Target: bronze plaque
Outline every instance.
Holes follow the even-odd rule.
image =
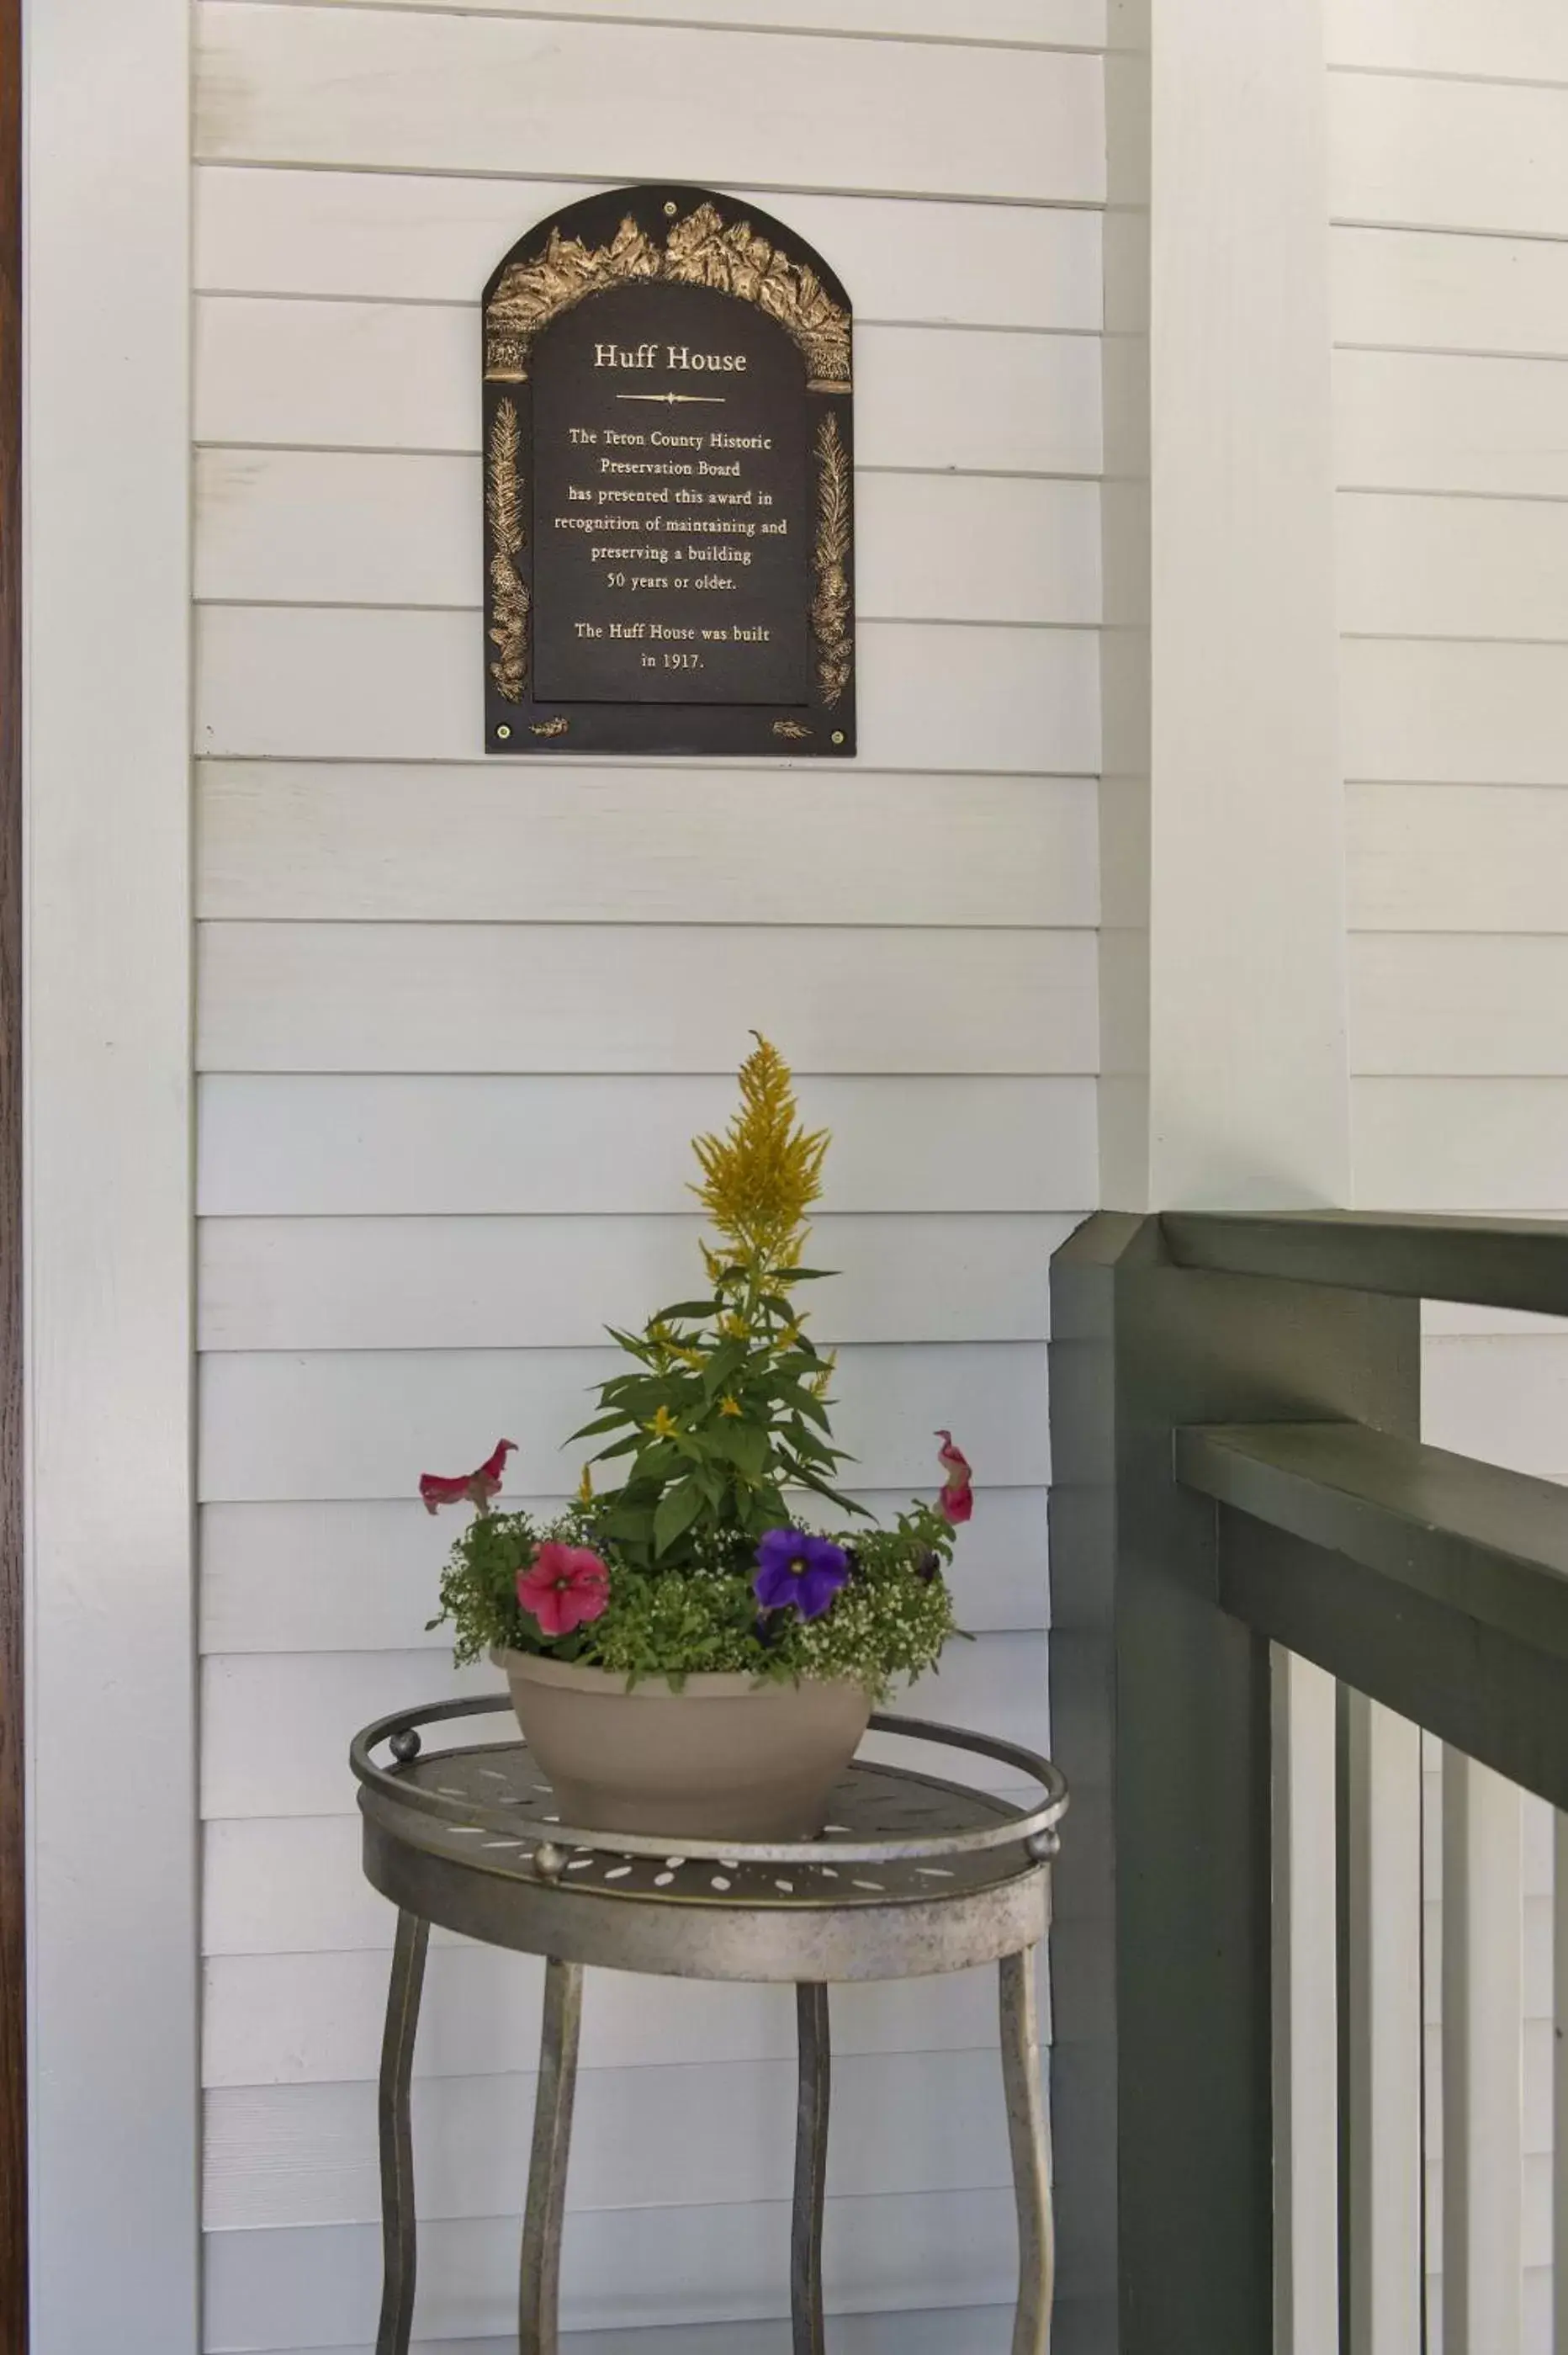
[[[849,757],[854,751],[851,312],[842,286],[809,246],[756,208],[699,189],[644,186],[590,198],[549,217],[510,250],[485,294],[485,733],[489,751]]]

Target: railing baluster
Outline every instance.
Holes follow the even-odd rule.
[[[1337,1779],[1337,1699],[1335,1680],[1299,1657],[1276,1648],[1273,1653],[1275,1900],[1274,1948],[1275,2173],[1275,2355],[1339,2355],[1338,2080],[1336,2076],[1338,1996],[1336,1797]]]
[[[1515,1785],[1452,1748],[1445,1750],[1443,1771],[1443,2355],[1522,2355],[1522,1855],[1520,1792]]]
[[[1422,2016],[1422,1769],[1420,1732],[1414,1725],[1354,1691],[1348,1692],[1347,2026],[1349,2051],[1349,2355],[1418,2355],[1422,2346],[1423,2256]]]

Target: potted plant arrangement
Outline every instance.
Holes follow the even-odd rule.
[[[893,1679],[933,1666],[955,1624],[944,1571],[972,1506],[970,1467],[946,1431],[938,1433],[944,1483],[935,1505],[918,1501],[880,1528],[835,1485],[847,1457],[832,1442],[833,1359],[808,1337],[802,1293],[823,1273],[801,1263],[829,1137],[800,1124],[788,1066],[761,1036],[740,1072],[741,1106],[725,1134],[697,1138],[698,1195],[717,1234],[701,1244],[706,1288],[652,1316],[639,1332],[611,1330],[629,1365],[599,1387],[599,1411],[573,1438],[598,1442],[573,1503],[549,1522],[493,1508],[513,1443],[504,1441],[474,1474],[420,1481],[428,1509],[467,1500],[476,1508],[443,1574],[439,1619],[453,1625],[459,1665],[487,1653],[507,1672],[519,1724],[552,1784],[563,1821],[588,1828],[732,1838],[793,1838],[820,1832],[829,1793]],[[617,1467],[619,1485],[596,1487],[593,1465]]]

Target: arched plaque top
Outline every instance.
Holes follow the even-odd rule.
[[[784,328],[803,354],[810,391],[843,394],[851,390],[851,306],[841,282],[813,249],[786,226],[753,206],[699,188],[645,185],[583,199],[539,222],[508,251],[486,285],[484,301],[486,381],[520,384],[528,378],[534,337],[551,322],[592,296],[641,282],[704,287],[752,304]]]

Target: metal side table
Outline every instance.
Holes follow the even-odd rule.
[[[1033,1953],[1049,1925],[1050,1874],[1067,1786],[1051,1764],[1008,1742],[919,1721],[877,1716],[871,1726],[1001,1763],[1041,1786],[1041,1800],[1025,1811],[981,1790],[890,1766],[856,1762],[836,1787],[827,1834],[813,1842],[733,1845],[589,1831],[560,1824],[548,1782],[519,1739],[421,1753],[421,1727],[510,1708],[503,1694],[400,1712],[366,1728],[350,1748],[364,1822],[364,1871],[399,1912],[381,2062],[379,2114],[385,2280],[376,2355],[408,2355],[414,2305],[416,2237],[410,2098],[412,2057],[430,1924],[547,1959],[542,2040],[521,2255],[518,2355],[556,2355],[560,2254],[584,1967],[796,1986],[800,2078],[791,2243],[794,2355],[824,2355],[822,2239],[829,2094],[828,1983],[912,1977],[999,1964],[1001,2052],[1019,2224],[1019,2286],[1012,2355],[1048,2355],[1053,2264],[1049,2158],[1040,2064]],[[393,1764],[373,1762],[386,1744]]]

